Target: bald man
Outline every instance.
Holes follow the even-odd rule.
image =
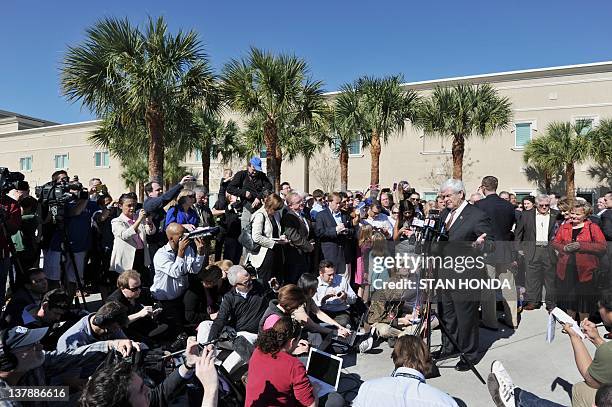
[[[154,280],[151,289],[152,296],[161,302],[167,322],[176,326],[182,326],[184,314],[182,298],[188,287],[188,273],[197,274],[208,261],[205,250],[205,244],[202,238],[195,239],[196,251],[191,244],[192,240],[185,237],[186,229],[178,223],[170,223],[165,230],[169,242],[156,252],[153,262],[155,270]]]

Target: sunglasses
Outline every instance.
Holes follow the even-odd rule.
[[[141,290],[141,286],[136,286],[138,287],[132,287],[134,288],[127,287],[127,289],[133,292],[136,292]]]
[[[548,207],[551,205],[547,204],[538,204],[538,207]]]
[[[392,214],[398,214],[401,212],[397,211],[393,211]]]

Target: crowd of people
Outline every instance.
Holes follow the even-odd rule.
[[[306,406],[342,406],[350,401],[335,391],[318,398],[317,385],[310,382],[302,359],[311,347],[335,354],[367,352],[385,342],[393,349],[394,371],[390,377],[367,381],[358,389],[353,406],[457,405],[455,399],[425,383],[433,361],[463,354],[455,369],[465,371],[480,360],[479,329],[519,329],[522,312],[559,307],[575,319],[598,349],[592,359],[579,336],[566,325],[583,383],[574,386],[573,406],[591,406],[612,395],[612,345],[597,333],[597,322],[612,328],[612,244],[612,191],[602,196],[594,210],[586,200],[549,194],[522,198],[498,189],[498,178],[486,175],[477,191],[470,194],[460,180],[444,181],[436,199],[426,200],[404,180],[387,189],[372,185],[367,191],[300,193],[284,181],[278,194],[261,168],[261,160],[254,156],[243,171],[225,170],[214,205],[209,206],[210,192],[189,175],[167,190],[159,182],[146,183],[144,203],[133,191],[113,197],[101,180],[93,177],[85,188],[65,171],[56,171],[51,178],[52,196],[45,190],[36,199],[26,181],[13,182],[0,199],[4,227],[0,234],[0,301],[4,306],[0,322],[0,392],[15,386],[69,385],[71,402],[85,406],[164,406],[177,397],[185,397],[189,405]],[[489,386],[496,406],[545,405],[536,395],[516,389],[500,361],[489,375]],[[449,281],[495,279],[505,282],[499,292],[492,288],[446,288],[435,291],[419,289],[421,277]],[[463,267],[461,273],[453,266],[428,267],[417,260],[429,255],[443,258],[482,257],[484,262]],[[445,326],[441,349],[431,353],[422,336],[438,322]],[[100,292],[103,304],[95,311],[87,297]],[[409,288],[385,289],[403,280],[417,283]],[[402,265],[378,260],[403,257],[414,260]],[[503,312],[498,311],[498,297],[503,298]]]

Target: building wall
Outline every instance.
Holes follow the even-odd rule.
[[[498,89],[501,95],[509,97],[512,102],[514,121],[508,129],[497,132],[486,140],[471,137],[468,141],[464,161],[464,178],[468,191],[475,191],[484,175],[496,175],[500,180],[500,188],[515,192],[536,192],[536,184],[526,178],[522,158],[523,150],[515,147],[515,122],[529,121],[533,123],[532,137],[543,135],[548,124],[554,121],[569,121],[584,117],[592,117],[596,121],[612,117],[612,63],[586,65],[580,68],[556,68],[519,73],[498,74],[406,84],[407,88],[415,89],[425,96],[437,85],[447,85],[460,81],[472,83],[488,82]],[[54,169],[54,155],[65,153],[69,155],[68,171],[71,176],[77,174],[84,184],[93,176],[103,179],[114,197],[127,190],[120,175],[122,170],[117,160],[111,157],[108,168],[94,167],[94,152],[99,151],[86,140],[97,126],[97,121],[53,126],[0,133],[0,166],[7,166],[13,171],[19,171],[19,158],[32,155],[32,171],[25,174],[32,187],[47,182]],[[409,124],[401,134],[392,136],[381,151],[380,182],[382,186],[390,186],[401,180],[407,180],[420,192],[434,192],[441,181],[449,175],[452,168],[450,152],[450,139],[425,139],[420,131]],[[310,191],[327,185],[329,189],[339,188],[339,161],[327,148],[311,159],[309,164]],[[360,153],[349,158],[349,190],[366,190],[370,179],[370,151],[365,147]],[[289,181],[295,189],[304,190],[304,158],[298,158],[293,163],[283,162],[281,181]],[[212,160],[210,176],[211,192],[217,191],[223,168],[230,168],[236,171],[244,168],[245,163],[237,161],[222,164]],[[589,164],[577,164],[576,173],[576,185],[585,190],[595,190],[599,185],[586,174]],[[202,173],[201,164],[193,154],[183,162],[201,181]],[[242,124],[241,116],[231,113],[228,117]]]

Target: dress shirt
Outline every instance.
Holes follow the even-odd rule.
[[[185,252],[184,258],[177,257],[176,253],[172,249],[168,243],[157,251],[154,257],[154,262],[155,273],[153,285],[151,287],[151,293],[154,298],[158,300],[172,300],[180,297],[186,290],[188,286],[188,273],[198,274],[205,263],[206,265],[207,256],[203,255],[196,255],[192,247],[188,247]]]
[[[345,311],[349,308],[349,304],[355,303],[357,297],[350,285],[343,275],[335,274],[330,284],[323,282],[320,276],[318,279],[318,284],[317,291],[314,296],[313,299],[319,308],[325,311],[338,312]],[[337,297],[328,298],[324,304],[322,304],[322,298],[327,295],[330,294],[336,295],[339,291],[344,291],[347,295],[346,302]]]
[[[353,402],[353,407],[367,407],[377,405],[383,405],[386,407],[403,407],[408,406],[431,407],[456,407],[458,406],[454,399],[447,394],[427,384],[422,373],[414,369],[404,367],[400,367],[395,371],[391,377],[385,377],[366,381],[361,386],[357,396]]]
[[[332,215],[334,219],[335,220],[337,225],[339,225],[343,224],[342,219],[342,215],[340,211],[339,211],[335,213],[332,212]]]
[[[137,229],[136,233],[132,237],[136,245],[136,249],[144,249],[144,243],[140,237],[139,235],[139,231]],[[129,218],[122,213],[119,217],[125,220],[130,226],[134,225],[135,221],[133,218]],[[147,220],[143,220],[144,223]]]
[[[324,209],[325,209],[319,202],[315,202],[312,207],[310,211],[310,216],[314,221],[315,219],[317,214],[323,210]]]
[[[456,221],[459,217],[464,208],[468,205],[468,203],[465,199],[458,208],[454,210],[452,221],[446,228],[448,231]],[[446,224],[448,221],[450,217],[453,212],[453,210],[450,211],[448,215],[444,222]]]
[[[535,218],[536,224],[536,242],[548,242],[548,234],[550,217],[550,213],[542,214],[536,210]]]

